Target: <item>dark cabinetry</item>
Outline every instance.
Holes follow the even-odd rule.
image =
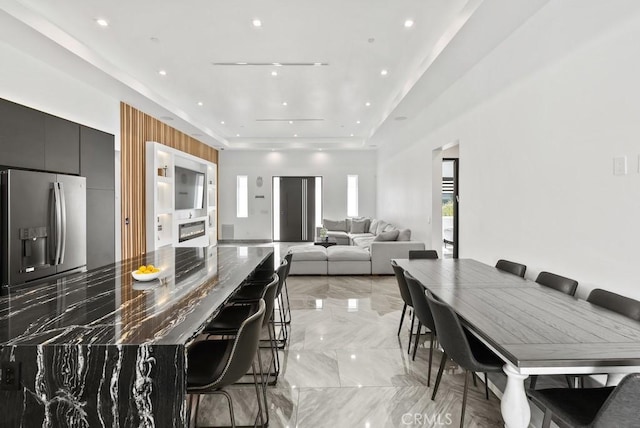
[[[80,163],[80,125],[76,123],[54,116],[8,101],[0,99],[0,165],[79,175]]]
[[[107,189],[114,190],[115,186],[114,153],[114,136],[85,126],[80,126],[80,139],[81,143],[80,152],[80,175],[87,177],[87,187],[93,189]]]
[[[44,150],[45,156],[45,170],[73,174],[80,174],[80,125],[45,113],[44,118],[45,140]]]
[[[87,177],[87,266],[90,269],[115,262],[115,205],[114,136],[4,99],[0,99],[0,166],[31,169],[78,175]]]
[[[44,113],[29,108],[24,106],[0,99],[0,165],[11,166],[43,170],[45,165],[45,155],[44,146],[45,142]]]

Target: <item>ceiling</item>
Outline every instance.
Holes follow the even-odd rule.
[[[372,148],[375,134],[386,121],[403,120],[396,108],[483,0],[472,0],[192,0],[185,2],[161,0],[66,0],[62,2],[39,0],[3,0],[2,7],[9,14],[139,94],[159,105],[167,112],[159,118],[215,147],[260,149],[287,148]],[[99,26],[97,19],[107,20],[108,26]],[[407,20],[414,21],[412,26],[405,26]],[[259,28],[252,22],[260,19]]]

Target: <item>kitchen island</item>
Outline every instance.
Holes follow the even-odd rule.
[[[2,372],[0,390],[0,413],[3,427],[36,426],[65,427],[179,427],[186,426],[186,348],[242,283],[256,275],[274,271],[273,248],[246,247],[173,248],[167,247],[152,253],[86,272],[43,283],[12,295],[0,298],[0,363]],[[152,264],[161,269],[160,278],[148,282],[135,281],[130,273],[142,265]]]

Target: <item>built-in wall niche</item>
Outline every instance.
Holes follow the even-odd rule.
[[[216,200],[217,165],[191,155],[155,142],[147,142],[146,184],[147,196],[146,200],[147,216],[147,247],[149,251],[168,245],[186,247],[203,247],[216,244],[217,229]],[[203,224],[205,228],[204,233],[190,234],[185,240],[185,234],[180,232],[186,230],[184,226],[193,223]]]

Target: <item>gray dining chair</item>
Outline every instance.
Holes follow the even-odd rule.
[[[552,288],[569,295],[574,296],[578,286],[578,282],[572,279],[548,272],[542,271],[537,277],[535,281],[536,282],[541,285]]]
[[[449,305],[434,298],[427,292],[426,297],[434,320],[439,342],[444,350],[432,396],[434,401],[447,359],[450,358],[465,370],[465,379],[463,393],[460,427],[464,426],[465,411],[467,398],[469,372],[485,372],[485,387],[487,387],[487,372],[501,372],[504,362],[468,331],[464,330],[456,313]]]
[[[432,314],[426,298],[424,286],[408,272],[404,272],[406,283],[412,299],[414,311],[418,319],[418,327],[415,340],[412,360],[415,360],[421,329],[423,325],[429,329],[430,339],[427,386],[430,386],[432,359],[434,344],[436,337],[436,328]]]
[[[413,332],[415,317],[415,312],[413,309],[413,305],[411,297],[404,274],[404,269],[398,265],[393,259],[391,262],[401,297],[404,303],[397,334],[399,336],[400,334],[407,307],[411,307],[411,327],[410,329],[407,353],[410,353],[411,340]]]
[[[595,289],[590,292],[587,301],[598,306],[605,308],[634,320],[640,321],[640,301],[602,289]]]
[[[571,427],[610,428],[637,428],[640,424],[638,409],[638,403],[640,403],[640,373],[635,373],[625,376],[620,383],[615,387],[568,389],[562,388],[544,389],[526,391],[529,398],[545,411],[542,427],[549,428],[552,420]]]
[[[520,277],[524,278],[525,274],[527,268],[526,265],[506,260],[501,259],[496,263],[495,267],[500,270],[507,272]]]
[[[438,254],[436,250],[409,250],[408,256],[409,255],[409,260],[420,259],[437,259],[439,258]]]

